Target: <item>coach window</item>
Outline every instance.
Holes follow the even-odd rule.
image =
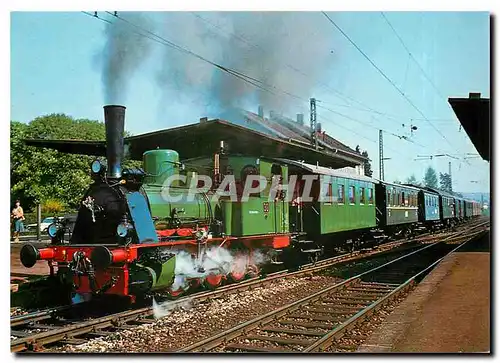
[[[339,183],[338,188],[338,203],[343,204],[345,201],[344,189],[344,185],[340,185]]]
[[[349,189],[349,203],[351,204],[355,204],[355,186],[350,186]]]
[[[328,182],[327,197],[327,199],[326,200],[331,203],[333,202],[333,198],[332,183],[330,182]]]
[[[369,188],[368,191],[368,202],[369,204],[373,204],[373,188]]]
[[[408,194],[409,193],[405,194],[403,201],[405,206],[409,206],[409,196]]]
[[[366,188],[362,187],[360,189],[360,204],[365,204],[366,202],[365,193],[365,189]]]
[[[404,191],[401,192],[401,196],[400,205],[403,206],[404,206],[405,196],[406,198],[405,193]]]

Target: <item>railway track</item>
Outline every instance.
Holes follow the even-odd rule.
[[[57,308],[41,311],[31,314],[17,316],[11,319],[11,343],[11,351],[16,352],[28,350],[42,350],[44,345],[55,343],[64,344],[81,344],[92,338],[106,336],[118,331],[131,328],[139,324],[154,322],[152,308],[148,307],[125,311],[84,321],[69,319],[59,316],[61,312],[67,311],[72,306],[63,306]],[[339,263],[365,258],[391,250],[405,243],[414,242],[428,242],[435,239],[442,238],[449,240],[456,238],[465,231],[435,235],[422,235],[418,238],[410,240],[399,240],[380,245],[377,250],[365,253],[355,252],[334,257],[312,264],[304,265],[301,270],[291,272],[284,270],[270,274],[263,278],[256,277],[237,284],[227,285],[213,291],[204,291],[195,293],[175,301],[173,306],[180,306],[188,300],[197,303],[216,298],[232,293],[245,291],[264,286],[278,279],[306,276]],[[468,230],[478,227],[472,226]]]
[[[429,271],[445,257],[436,260],[434,249],[442,243],[435,242],[373,269],[360,274],[302,299],[241,324],[233,328],[181,349],[180,352],[250,352],[277,353],[292,352],[319,352],[334,347],[339,338],[362,322],[386,304],[408,291]],[[474,228],[474,232],[462,237],[464,241],[447,253],[453,252],[483,232],[481,225]],[[364,339],[363,335],[357,338]]]

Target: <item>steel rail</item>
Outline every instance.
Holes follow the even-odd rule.
[[[413,276],[387,295],[376,301],[356,314],[346,321],[309,346],[302,352],[305,353],[319,351],[326,349],[332,344],[334,340],[340,337],[350,328],[358,324],[361,319],[373,314],[387,303],[393,300],[412,287],[416,282],[416,280],[440,263],[445,257],[459,249],[467,243],[473,238],[467,240],[430,265]]]
[[[30,349],[37,349],[44,345],[66,339],[71,339],[90,332],[97,332],[101,329],[119,326],[131,320],[144,319],[154,314],[151,306],[113,314],[103,317],[84,322],[73,324],[28,336],[15,339],[11,341],[11,352],[18,352]],[[270,274],[265,278],[256,277],[238,284],[230,285],[224,287],[213,291],[204,291],[190,295],[172,302],[174,306],[179,305],[186,301],[199,302],[218,297],[230,292],[236,292],[249,290],[255,287],[263,286],[279,278],[290,278],[309,274],[316,271],[329,267],[334,264],[351,260],[360,259],[376,254],[377,253],[365,254],[361,254],[357,253],[353,256],[352,254],[346,254],[330,258],[327,264],[324,259],[319,266],[314,264],[310,267],[298,271],[290,272],[286,270]],[[43,316],[47,316],[49,310],[35,313],[34,319],[43,320]],[[13,318],[15,326],[23,325],[29,323],[26,317],[23,323],[21,318]],[[343,282],[332,287],[346,286],[350,281],[354,281],[355,277]],[[451,237],[457,234],[464,233],[464,231],[454,232]],[[413,242],[419,240],[416,238],[406,242]],[[395,261],[394,260],[379,267],[384,266]],[[433,246],[430,244],[423,249]],[[394,241],[390,244],[400,241]],[[413,254],[415,251],[407,255]]]
[[[208,351],[246,334],[250,331],[263,326],[302,307],[303,306],[317,301],[322,297],[329,294],[333,291],[348,287],[361,281],[361,278],[376,271],[437,245],[456,235],[468,232],[468,230],[456,232],[444,240],[429,244],[417,250],[401,256],[382,265],[371,269],[313,294],[275,310],[238,325],[232,328],[180,349],[178,352],[191,352]],[[378,300],[358,313],[311,345],[306,351],[312,351],[319,347],[323,347],[334,338],[366,314],[372,311],[376,311],[382,304],[398,294],[404,292],[420,275],[440,262],[442,258],[436,261],[398,287],[389,294]],[[452,250],[452,253],[477,235],[469,236],[466,241],[459,246]],[[490,222],[485,222],[480,225],[486,224]],[[480,226],[475,226],[471,228],[476,228]]]

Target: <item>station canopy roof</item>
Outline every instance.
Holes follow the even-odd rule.
[[[178,151],[182,160],[212,155],[220,149],[220,141],[224,141],[228,153],[262,157],[286,158],[336,168],[359,165],[367,159],[349,149],[333,149],[321,146],[317,150],[309,143],[289,137],[279,137],[261,132],[220,119],[209,120],[201,119],[198,123],[142,134],[125,138],[125,150],[128,157],[135,160],[141,160],[144,152],[153,149],[172,149]],[[50,148],[67,153],[101,156],[106,156],[106,146],[105,141],[57,140],[35,139],[24,140],[27,145]]]
[[[449,98],[448,101],[452,107],[456,115],[478,152],[484,160],[490,162],[490,102],[489,98],[481,98],[480,93],[470,93],[468,98]]]

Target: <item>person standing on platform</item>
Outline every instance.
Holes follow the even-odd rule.
[[[16,200],[15,207],[12,211],[11,217],[13,218],[14,228],[14,242],[19,242],[19,234],[24,231],[24,227],[23,222],[25,218],[24,215],[23,209],[20,204],[20,200]]]

